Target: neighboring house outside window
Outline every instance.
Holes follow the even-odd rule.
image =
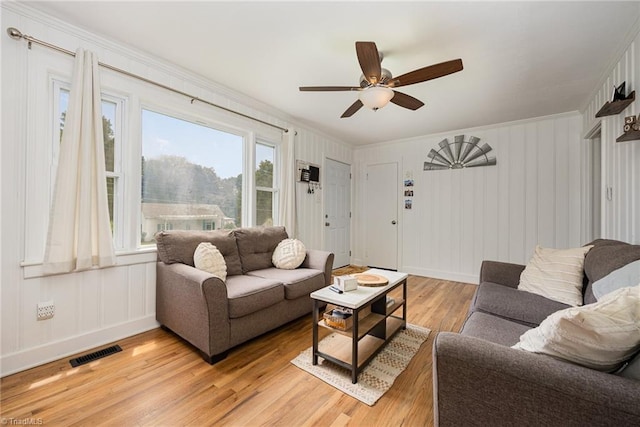
[[[222,211],[217,205],[197,204],[148,203],[142,202],[142,224],[141,226],[143,243],[149,243],[154,242],[154,235],[156,231],[173,230],[213,230],[221,228],[235,228],[234,219],[226,217]]]

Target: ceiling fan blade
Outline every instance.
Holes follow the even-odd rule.
[[[394,95],[392,99],[391,97],[391,102],[399,106],[412,110],[417,110],[425,104],[423,102],[413,97],[403,93],[394,90]]]
[[[359,100],[358,100],[352,104],[341,116],[341,118],[346,118],[350,117],[356,112],[363,106],[363,103]]]
[[[379,82],[381,78],[381,62],[376,44],[373,42],[362,42],[358,41],[355,43],[356,47],[356,51],[359,63],[363,73],[367,81],[372,84],[375,84]]]
[[[301,91],[355,91],[363,89],[361,87],[339,86],[308,86],[306,87],[299,87],[300,92]]]
[[[451,74],[463,70],[462,59],[456,59],[425,67],[402,75],[394,78],[387,84],[391,87],[399,87],[419,83]]]

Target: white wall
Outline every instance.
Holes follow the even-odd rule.
[[[307,194],[308,184],[298,183],[296,187],[296,192],[298,224],[305,224],[299,231],[298,236],[308,247],[323,248],[324,244],[324,198],[325,194],[324,189],[317,190],[312,194]],[[349,164],[353,163],[353,155],[352,148],[331,139],[316,132],[311,132],[303,128],[298,130],[298,135],[296,139],[296,158],[321,166],[321,181],[324,182],[325,162],[327,158]]]
[[[297,128],[297,158],[322,165],[326,156],[351,164],[352,152],[350,146],[297,123],[283,113],[173,65],[55,20],[23,4],[2,2],[2,98],[1,197],[1,307],[0,372],[2,376],[75,353],[156,327],[155,314],[155,252],[119,253],[117,267],[43,278],[39,273],[50,189],[49,166],[51,156],[49,107],[38,100],[46,100],[48,87],[38,77],[49,72],[71,73],[72,60],[61,54],[36,45],[30,52],[24,41],[16,42],[5,35],[6,28],[13,26],[25,33],[72,51],[82,47],[96,51],[101,61],[285,128]],[[299,191],[299,235],[309,247],[322,248],[324,243],[322,215],[323,200],[321,191],[310,197]],[[36,322],[36,303],[53,299],[56,309],[55,318]],[[136,228],[136,215],[131,212],[128,226]],[[224,112],[227,121],[240,120]],[[194,106],[200,113],[209,106]],[[139,134],[139,130],[129,129],[131,135]],[[129,151],[129,160],[139,158]],[[176,96],[176,102],[190,102]],[[126,84],[117,89],[127,92]],[[223,114],[209,109],[210,114]]]
[[[488,259],[524,264],[528,261],[536,244],[557,248],[580,246],[581,182],[580,160],[582,127],[581,116],[577,112],[566,114],[431,135],[355,149],[356,167],[355,263],[365,264],[364,251],[365,233],[372,230],[365,230],[366,202],[361,196],[366,186],[364,172],[368,164],[397,161],[402,179],[410,172],[414,180],[413,210],[404,210],[402,192],[398,200],[399,218],[399,269],[414,274],[477,283],[481,260]],[[492,155],[497,156],[497,165],[457,170],[423,171],[423,164],[430,149],[443,139],[463,134],[478,137],[493,148]]]
[[[598,126],[601,126],[603,194],[602,237],[620,240],[632,243],[640,243],[640,140],[617,143],[616,138],[623,134],[623,125],[625,116],[640,115],[640,35],[638,31],[639,23],[632,33],[630,43],[612,65],[610,70],[590,98],[583,115],[583,128],[586,135]],[[636,100],[620,114],[599,118],[594,117],[605,102],[610,100],[613,86],[619,85],[626,80],[627,93],[636,90]],[[606,187],[611,187],[611,198],[607,199],[605,191]],[[585,166],[585,173],[588,177],[590,169]]]

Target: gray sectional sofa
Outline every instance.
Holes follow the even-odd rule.
[[[295,319],[311,312],[312,307],[309,294],[314,291],[330,284],[334,255],[328,251],[308,250],[303,264],[293,270],[276,269],[272,263],[272,255],[279,242],[288,237],[284,227],[256,227],[214,231],[164,231],[156,235],[158,259],[157,265],[156,318],[163,327],[172,331],[196,347],[207,362],[214,363],[226,357],[229,349]],[[209,242],[216,246],[223,256],[227,267],[227,279],[223,281],[209,273],[195,268],[193,256],[196,248],[202,242]]]
[[[538,325],[549,315],[568,306],[531,293],[517,290],[520,275],[526,266],[484,260],[481,268],[480,283],[463,327],[459,334],[442,332],[436,337],[433,348],[434,414],[436,426],[640,426],[640,381],[637,376],[640,369],[640,355],[636,356],[628,367],[617,373],[604,373],[547,356],[510,348],[524,332]],[[599,239],[589,244],[595,245],[585,256],[584,270],[585,274],[584,304],[595,302],[592,287],[593,283],[613,271],[640,258],[640,245],[631,245],[617,241]]]

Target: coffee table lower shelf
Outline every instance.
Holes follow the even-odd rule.
[[[359,339],[358,344],[358,361],[356,367],[358,372],[378,353],[389,340],[394,335],[406,326],[406,322],[401,318],[391,316],[386,319],[386,340],[370,335],[366,335]],[[352,357],[352,338],[335,329],[337,333],[329,345],[323,342],[319,347],[317,355],[323,358],[331,361],[350,370],[353,368]]]

